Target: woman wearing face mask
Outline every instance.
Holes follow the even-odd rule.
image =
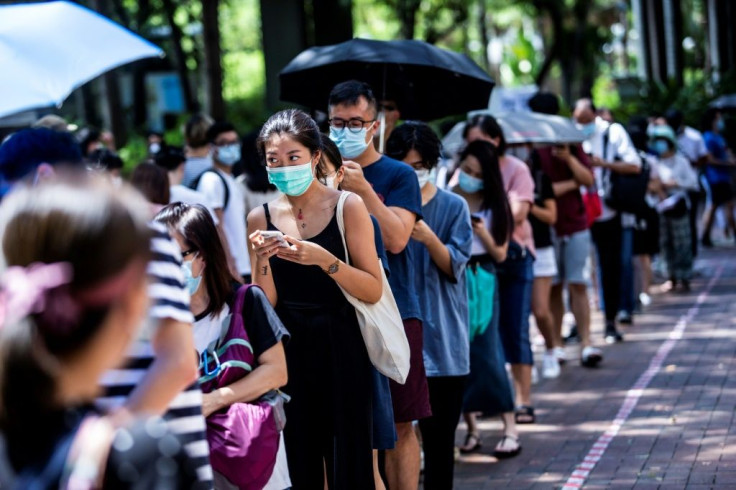
[[[338,284],[354,297],[369,303],[376,303],[382,295],[382,279],[374,241],[364,239],[374,235],[369,213],[358,196],[348,195],[344,209],[345,236],[349,257],[345,257],[342,235],[335,214],[340,192],[329,188],[314,178],[321,156],[321,137],[316,123],[304,112],[292,109],[277,113],[265,123],[258,140],[258,147],[265,160],[270,181],[285,195],[249,213],[248,226],[252,245],[251,258],[254,268],[254,282],[263,288],[292,337],[286,349],[290,383],[284,389],[292,398],[285,408],[288,420],[285,435],[290,474],[295,488],[323,488],[325,472],[330,488],[374,488],[372,457],[371,366],[358,324],[355,309],[347,302]]]
[[[500,298],[500,321],[499,326],[506,360],[511,366],[517,400],[517,423],[532,423],[536,421],[531,401],[531,375],[533,360],[529,334],[529,321],[533,280],[533,264],[536,254],[531,224],[527,218],[534,201],[534,181],[527,165],[517,158],[506,154],[506,141],[501,127],[492,116],[480,115],[469,120],[464,130],[463,137],[468,143],[478,140],[489,142],[496,148],[501,175],[513,218],[513,234],[509,242],[506,260],[498,264],[498,275]]]
[[[193,325],[194,344],[203,361],[205,352],[210,351],[214,345],[220,353],[223,326],[228,325],[232,313],[241,309],[247,340],[252,347],[252,355],[246,359],[238,359],[253,367],[233,383],[203,394],[202,412],[211,425],[211,416],[237,403],[253,402],[272,390],[278,389],[286,383],[287,372],[283,344],[289,336],[261,289],[254,287],[247,288],[240,304],[236,304],[241,286],[229,275],[222,246],[210,214],[203,206],[174,203],[164,207],[156,217],[156,221],[165,224],[180,247],[183,259],[182,269],[191,297],[190,307],[196,319]],[[211,443],[211,459],[214,471],[216,488],[230,488],[241,476],[230,471],[237,471],[237,460],[233,461],[221,445]],[[279,444],[280,457],[276,458],[276,465],[272,478],[277,479],[265,487],[281,490],[290,487],[287,470],[277,465],[286,463],[283,444]],[[271,448],[253,446],[247,451],[265,452]],[[212,426],[207,437],[212,441]]]
[[[661,212],[660,225],[660,248],[667,266],[672,290],[680,284],[685,292],[690,290],[690,281],[692,274],[693,260],[688,212],[690,204],[687,192],[697,189],[697,177],[688,159],[677,151],[677,139],[673,130],[667,125],[655,125],[649,129],[650,147],[657,156],[657,172],[660,186],[659,195],[661,201],[657,208]]]
[[[467,204],[460,196],[437,188],[434,182],[441,144],[433,130],[426,123],[406,122],[393,131],[388,141],[386,155],[414,167],[421,188],[423,220],[415,223],[412,235],[413,258],[415,265],[415,281],[422,294],[420,298],[424,329],[423,357],[427,376],[432,416],[419,421],[424,453],[424,489],[445,489],[453,486],[455,430],[460,417],[466,380],[470,369],[468,333],[468,314],[465,269],[470,256],[473,233]]]
[[[505,361],[499,323],[501,315],[496,267],[506,259],[513,228],[513,219],[500,171],[497,152],[493,144],[483,141],[475,141],[468,144],[460,157],[459,185],[452,189],[467,202],[471,216],[473,239],[467,273],[470,316],[470,372],[463,402],[464,417],[468,426],[465,444],[460,450],[467,453],[481,449],[481,440],[475,416],[476,411],[489,415],[501,415],[504,426],[503,437],[496,447],[494,454],[499,458],[516,456],[521,450],[514,414],[513,394],[505,369]]]

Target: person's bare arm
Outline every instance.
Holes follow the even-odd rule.
[[[590,169],[583,164],[576,156],[571,153],[569,146],[565,145],[564,147],[557,147],[552,150],[553,155],[564,161],[573,174],[573,179],[577,182],[578,186],[583,186],[588,187],[594,184],[594,176]]]
[[[517,200],[510,200],[509,205],[510,203],[511,212],[514,220],[515,226],[520,226],[527,218],[531,207],[531,203],[527,201]]]
[[[448,248],[424,221],[418,221],[413,228],[412,238],[426,246],[429,253],[430,257],[439,269],[449,277],[454,279],[454,272],[452,266],[452,261],[450,252]]]
[[[384,205],[364,176],[360,165],[354,162],[347,161],[342,163],[346,174],[340,188],[359,194],[369,212],[378,220],[381,230],[384,245],[387,251],[396,254],[404,250],[409,241],[416,219],[416,215],[408,210],[398,207]]]
[[[553,191],[556,197],[561,196],[569,192],[579,190],[580,184],[574,179],[568,179],[570,180],[559,181],[552,184]]]
[[[549,225],[555,224],[557,217],[556,201],[553,199],[545,199],[543,203],[545,206],[538,206],[535,204],[531,205],[530,214],[542,222]]]
[[[497,244],[487,227],[483,218],[472,222],[473,231],[480,239],[485,249],[495,262],[500,263],[506,259],[508,248],[508,240],[502,244]]]
[[[152,341],[155,358],[143,377],[129,396],[124,407],[129,411],[136,414],[151,414],[160,415],[164,413],[173,399],[182,391],[196,380],[198,371],[198,362],[192,335],[191,324],[180,322],[173,319],[161,319],[156,329]]]
[[[251,211],[248,216],[247,223],[247,232],[249,236],[249,246],[250,261],[253,265],[252,272],[252,283],[256,284],[262,288],[272,306],[276,305],[278,297],[273,278],[269,260],[271,256],[275,255],[279,245],[276,239],[265,240],[261,243],[261,238],[257,232],[261,230],[267,230],[267,223],[263,207],[259,206]]]
[[[203,413],[206,417],[214,412],[238,402],[249,402],[257,399],[269,391],[280,388],[286,384],[288,379],[284,348],[282,343],[278,342],[258,356],[258,366],[246,376],[227,386],[219,388],[203,396]]]

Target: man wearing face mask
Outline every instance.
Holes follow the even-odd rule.
[[[213,167],[204,171],[194,182],[193,187],[204,195],[212,206],[219,222],[219,230],[224,243],[230,269],[235,278],[242,278],[245,282],[250,282],[251,270],[246,239],[246,231],[244,201],[240,187],[232,177],[232,166],[240,160],[240,142],[237,132],[232,124],[225,122],[219,122],[212,125],[207,132],[207,137],[210,145]]]
[[[423,338],[419,294],[412,279],[415,275],[411,251],[408,245],[415,224],[422,215],[422,202],[417,176],[411,167],[380,154],[371,142],[380,130],[380,123],[377,119],[377,102],[370,87],[365,83],[353,80],[341,83],[334,87],[329,97],[330,137],[336,144],[344,160],[354,160],[343,162],[344,177],[340,188],[359,194],[369,211],[379,222],[391,272],[389,281],[400,311],[411,350],[410,357],[411,365],[407,381],[403,386],[391,381],[391,392],[398,438],[395,449],[386,452],[386,471],[391,490],[417,489],[420,467],[420,450],[412,422],[431,416],[427,379],[422,356]]]
[[[583,98],[576,102],[573,117],[578,127],[586,137],[582,147],[590,157],[598,190],[610,187],[610,178],[612,174],[636,174],[641,172],[641,159],[626,130],[619,123],[609,123],[596,115],[596,110],[591,99]],[[623,337],[617,329],[615,324],[621,299],[621,273],[622,259],[621,255],[623,226],[632,226],[635,222],[635,216],[611,209],[603,202],[602,212],[592,226],[591,233],[598,252],[605,313],[605,339],[610,343],[621,341]]]

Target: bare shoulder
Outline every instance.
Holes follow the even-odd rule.
[[[350,193],[346,199],[344,207],[345,212],[351,215],[355,215],[364,213],[368,213],[366,205],[361,197],[354,193]]]

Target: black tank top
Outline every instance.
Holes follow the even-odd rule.
[[[269,260],[278,297],[277,307],[282,307],[300,309],[309,309],[326,308],[333,309],[343,308],[347,302],[342,292],[335,281],[317,265],[306,266],[292,262],[273,256]],[[341,235],[335,214],[327,226],[315,236],[305,241],[311,242],[321,246],[340,260],[345,261],[345,253]],[[263,204],[267,221],[268,230],[280,231],[272,224],[268,204]]]

